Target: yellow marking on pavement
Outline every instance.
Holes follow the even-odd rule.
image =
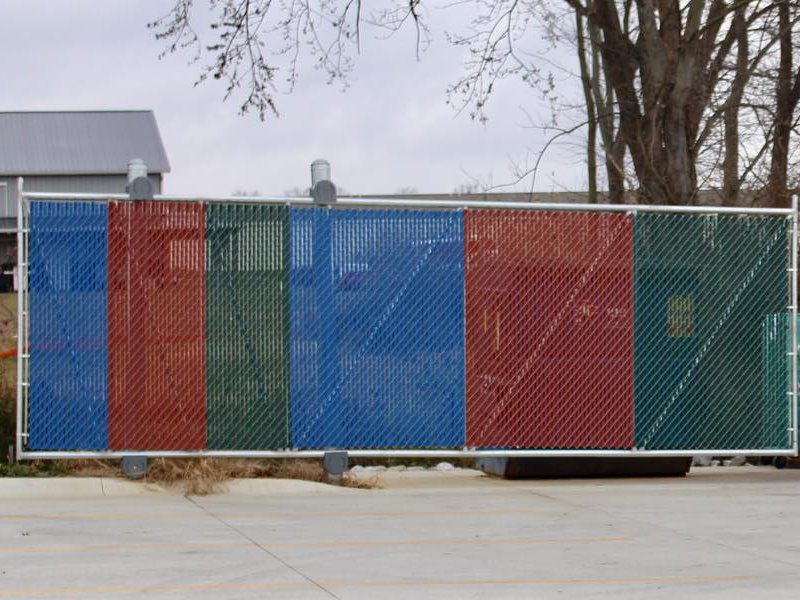
[[[631,542],[635,539],[628,537],[585,537],[583,538],[562,538],[558,539],[504,538],[433,539],[391,540],[382,540],[330,541],[307,543],[300,542],[296,543],[284,543],[272,544],[268,542],[261,545],[271,548],[315,548],[349,546],[367,546],[372,547],[416,545],[544,545]]]
[[[405,588],[495,586],[625,586],[654,585],[658,586],[756,581],[760,577],[743,575],[717,576],[698,576],[613,578],[479,579],[413,580],[342,580],[318,581],[319,585],[325,588]],[[202,592],[259,591],[286,589],[317,589],[309,581],[277,581],[273,582],[219,582],[93,587],[28,588],[0,590],[0,598],[23,598],[41,596],[84,596],[92,594],[135,594]]]
[[[12,547],[0,547],[0,554],[46,554],[77,553],[97,553],[122,552],[140,550],[173,550],[196,549],[223,549],[247,547],[253,544],[245,542],[221,543],[210,542],[208,543],[164,543],[98,544],[50,546]]]
[[[378,547],[401,546],[450,545],[548,545],[634,542],[634,537],[606,537],[588,537],[540,539],[534,538],[487,538],[441,539],[377,540],[347,540],[275,543],[267,541],[260,542],[261,546],[276,549],[343,547]],[[93,553],[120,552],[138,550],[180,550],[203,549],[222,549],[252,547],[252,543],[242,542],[154,543],[64,545],[60,546],[28,546],[0,547],[0,554],[28,554]]]
[[[486,579],[464,580],[438,580],[416,581],[395,580],[387,581],[325,581],[319,582],[325,587],[404,587],[427,586],[475,586],[514,585],[549,586],[556,585],[617,586],[640,585],[673,585],[680,584],[730,582],[741,581],[755,581],[761,578],[757,576],[734,575],[724,576],[696,576],[652,577],[624,578],[552,578],[530,579]]]
[[[393,518],[430,516],[439,517],[450,517],[484,515],[501,516],[511,514],[539,514],[543,512],[553,512],[549,509],[525,508],[527,509],[495,510],[431,511],[378,511],[372,512],[356,511],[268,511],[248,513],[216,513],[209,509],[215,517],[230,519],[265,518],[294,518],[303,519],[311,517],[336,518],[392,517]],[[178,519],[184,518],[197,519],[208,518],[205,514],[195,511],[189,512],[163,513],[147,513],[72,514],[48,515],[34,513],[10,515],[0,515],[0,521],[16,521],[33,520],[56,521],[85,520],[89,521],[140,520],[144,521],[151,520]]]

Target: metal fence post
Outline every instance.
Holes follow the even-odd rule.
[[[24,292],[27,288],[27,268],[24,250],[25,243],[23,210],[24,180],[20,176],[17,181],[17,333],[16,408],[16,420],[15,459],[19,460],[24,448],[23,432],[24,372],[23,365],[26,337]]]
[[[319,330],[318,361],[320,372],[317,401],[320,405],[333,394],[336,381],[337,357],[337,337],[336,308],[334,296],[334,271],[332,247],[332,214],[328,205],[336,201],[336,188],[330,180],[331,171],[329,162],[323,159],[317,159],[311,165],[311,191],[314,202],[321,205],[313,210],[316,218],[313,219],[313,277],[317,303],[317,316]]]
[[[792,211],[791,217],[792,223],[791,254],[791,355],[791,396],[792,404],[791,408],[792,446],[794,453],[798,455],[798,330],[797,324],[798,308],[798,195],[793,193],[791,205]]]
[[[153,186],[148,177],[147,167],[143,160],[135,158],[128,162],[128,183],[126,188],[130,201],[153,200]],[[139,479],[146,474],[148,467],[148,457],[137,455],[123,457],[121,466],[124,474],[131,479]],[[137,325],[129,330],[128,340],[129,348],[128,356],[135,356],[135,350],[143,346],[144,333],[139,322]],[[131,290],[132,306],[140,307],[144,305],[144,299],[139,285],[134,285]],[[135,282],[139,282],[139,277],[135,276],[132,270],[138,264],[135,256],[132,261],[129,255],[128,277]],[[134,213],[131,217],[131,233],[133,237],[140,230],[137,217]],[[136,382],[129,391],[137,395],[141,395],[143,382],[137,377]]]

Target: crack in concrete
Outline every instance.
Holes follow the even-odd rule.
[[[341,598],[311,577],[301,571],[257,541],[236,526],[228,522],[197,502],[187,495],[185,499],[206,514],[236,533],[258,549],[272,558],[304,579],[330,597],[337,600],[341,600]]]

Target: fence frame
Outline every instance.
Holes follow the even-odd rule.
[[[364,197],[339,199],[334,206],[354,208],[477,209],[504,209],[522,211],[565,211],[574,212],[651,213],[783,216],[790,220],[790,254],[787,270],[790,276],[790,304],[786,308],[791,315],[790,358],[791,385],[787,394],[790,405],[791,448],[761,449],[648,450],[644,449],[479,449],[467,447],[460,449],[342,449],[353,457],[369,458],[388,457],[400,458],[423,457],[450,458],[499,457],[539,457],[543,458],[590,457],[674,457],[743,455],[756,456],[798,456],[798,197],[793,194],[790,208],[766,208],[699,206],[537,203],[462,200],[386,199]],[[131,201],[127,194],[25,192],[21,176],[18,181],[17,216],[17,260],[18,268],[17,302],[18,314],[16,406],[16,458],[21,459],[55,459],[122,458],[128,456],[175,458],[320,458],[333,449],[304,450],[291,449],[279,450],[114,451],[30,451],[25,449],[28,432],[28,397],[30,382],[28,339],[29,333],[28,262],[29,206],[31,201]],[[154,195],[154,201],[169,202],[244,204],[261,204],[285,206],[318,206],[311,197],[243,196],[189,196]]]

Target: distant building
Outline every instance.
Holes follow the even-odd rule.
[[[171,170],[153,112],[148,110],[128,111],[90,111],[0,112],[0,263],[16,263],[17,177],[23,177],[25,191],[50,192],[124,193],[127,182],[128,162],[135,157],[144,160],[156,193],[161,193],[163,175]]]

